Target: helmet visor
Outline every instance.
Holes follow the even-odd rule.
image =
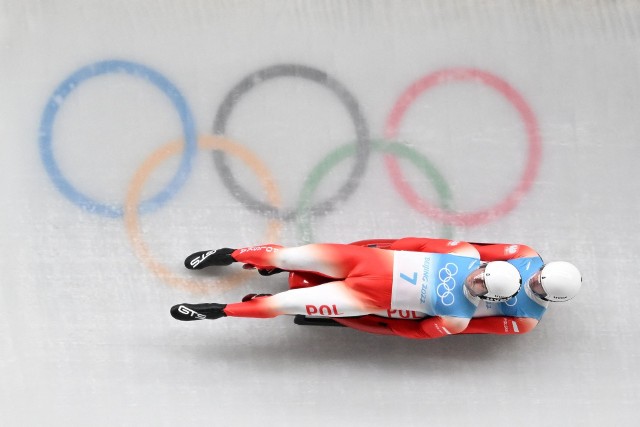
[[[532,276],[528,281],[529,286],[532,292],[542,299],[548,302],[547,298],[547,293],[544,289],[542,285],[542,268]]]
[[[469,292],[474,296],[481,297],[487,294],[488,292],[485,281],[485,276],[486,264],[484,264],[469,274],[465,280],[465,285]]]

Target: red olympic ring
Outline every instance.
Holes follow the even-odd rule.
[[[466,213],[454,213],[444,211],[422,199],[416,193],[403,178],[398,161],[392,155],[385,155],[385,164],[391,176],[393,184],[413,208],[426,215],[447,224],[462,226],[471,226],[486,223],[511,211],[531,188],[539,167],[541,157],[542,147],[538,124],[534,113],[522,96],[510,85],[502,79],[485,71],[469,68],[455,68],[440,70],[425,76],[408,87],[395,104],[387,120],[385,131],[386,138],[391,140],[395,139],[402,119],[408,108],[418,97],[428,90],[445,83],[470,80],[482,83],[496,90],[506,98],[518,112],[524,123],[529,146],[527,162],[524,172],[517,187],[500,202],[487,209]]]

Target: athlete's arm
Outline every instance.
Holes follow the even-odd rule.
[[[466,329],[459,334],[499,334],[503,335],[508,334],[522,334],[532,331],[537,325],[539,320],[531,318],[510,317],[504,316],[489,316],[491,317],[473,318],[470,322]]]
[[[481,261],[506,261],[518,258],[541,257],[538,253],[529,246],[516,244],[495,244],[471,243],[477,250],[480,254]]]
[[[389,319],[375,315],[365,315],[367,316],[355,317],[350,317],[334,318],[332,319],[344,326],[363,332],[382,335],[396,335],[396,333],[391,330],[386,322]],[[415,323],[417,321],[411,321]]]
[[[369,333],[383,335],[398,335],[410,338],[434,338],[424,336],[421,324],[424,320],[391,319],[372,315],[349,318],[333,318],[338,322],[347,327]],[[466,329],[457,334],[523,334],[531,331],[537,326],[538,320],[531,318],[521,318],[501,316],[493,317],[475,318],[470,321]]]
[[[414,237],[408,237],[406,238],[398,239],[390,245],[389,249],[394,250],[399,250],[420,252],[443,253],[454,254],[462,256],[466,256],[476,258],[478,257],[478,253],[477,249],[467,242],[455,241],[444,239],[418,238]]]

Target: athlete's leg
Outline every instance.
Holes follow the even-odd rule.
[[[290,248],[284,248],[277,246],[269,245],[238,249],[232,253],[232,257],[238,261],[254,265],[260,268],[276,267],[289,271],[299,271],[314,272],[328,277],[341,279],[354,276],[366,276],[370,274],[377,276],[382,273],[388,273],[390,277],[393,266],[393,253],[378,249],[339,244],[311,244],[303,246]]]
[[[289,273],[288,281],[290,289],[295,289],[311,287],[326,283],[335,280],[313,272],[305,272],[297,271]]]
[[[292,315],[299,314],[338,317],[347,316],[358,316],[368,314],[386,308],[379,305],[374,299],[357,291],[342,281],[335,281],[308,288],[294,289],[270,296],[256,298],[249,301],[227,305],[223,310],[226,315],[232,317],[270,318],[280,315]]]

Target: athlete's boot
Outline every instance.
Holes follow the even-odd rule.
[[[229,248],[221,248],[221,249],[196,252],[190,255],[185,259],[184,264],[187,269],[200,269],[211,266],[227,266],[237,261],[230,255],[236,250]]]
[[[226,317],[224,310],[226,304],[213,303],[193,304],[184,303],[173,306],[170,311],[172,317],[178,320],[185,321],[189,321],[211,319],[217,319],[221,317]]]

